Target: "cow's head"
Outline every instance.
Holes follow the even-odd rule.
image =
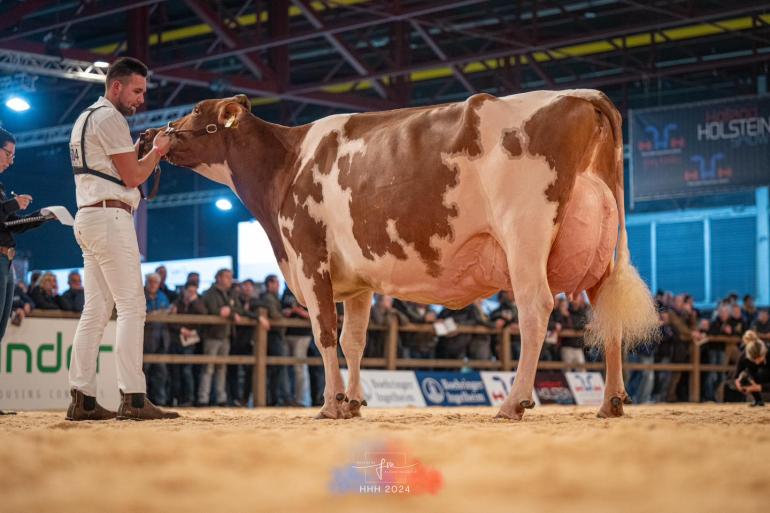
[[[221,163],[226,159],[227,141],[238,128],[244,117],[250,114],[250,102],[244,94],[228,98],[199,101],[190,113],[179,119],[169,123],[167,127],[148,129],[141,135],[140,158],[152,148],[152,142],[157,132],[167,130],[172,138],[169,152],[165,158],[173,164],[194,169],[203,164]]]

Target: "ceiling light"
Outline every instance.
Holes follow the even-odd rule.
[[[222,198],[217,200],[215,204],[217,208],[223,211],[228,211],[232,209],[232,203],[228,199]]]
[[[30,104],[24,99],[20,97],[14,96],[8,99],[5,104],[7,107],[16,112],[22,112],[30,109]]]

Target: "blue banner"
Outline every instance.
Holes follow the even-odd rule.
[[[757,187],[770,184],[770,97],[752,97],[714,102],[708,102],[630,111],[629,138],[632,201],[639,201],[721,193]]]
[[[487,406],[491,404],[487,395],[484,384],[478,372],[438,372],[416,371],[415,373],[427,406]]]

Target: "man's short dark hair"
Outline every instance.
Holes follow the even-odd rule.
[[[266,276],[264,280],[264,285],[267,286],[269,282],[274,281],[278,281],[278,279],[277,275],[273,274],[270,274]]]
[[[226,268],[222,268],[217,271],[215,275],[215,279],[217,280],[225,273],[232,273],[232,270]]]
[[[10,142],[11,143],[15,144],[16,143],[16,139],[15,138],[11,133],[6,130],[2,128],[0,128],[0,147],[4,147],[6,143]]]
[[[106,76],[106,87],[109,88],[112,82],[116,80],[119,80],[124,83],[132,74],[137,74],[143,77],[147,77],[148,73],[148,69],[146,65],[137,59],[130,57],[123,57],[114,61],[108,68]]]

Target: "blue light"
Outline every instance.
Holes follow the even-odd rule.
[[[22,112],[30,109],[30,104],[24,99],[20,97],[16,96],[12,96],[6,101],[5,105],[12,110],[16,112]]]
[[[230,200],[223,198],[221,198],[217,200],[215,204],[217,208],[223,211],[228,211],[232,209],[232,204]]]

